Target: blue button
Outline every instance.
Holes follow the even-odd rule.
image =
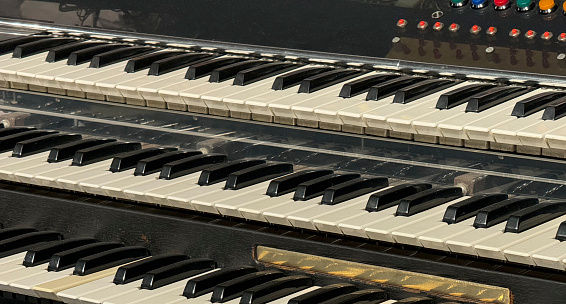
[[[471,1],[472,5],[476,6],[480,6],[484,4],[487,0],[473,0]]]

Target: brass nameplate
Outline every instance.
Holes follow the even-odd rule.
[[[487,302],[506,304],[512,303],[510,289],[436,276],[353,262],[272,248],[259,246],[256,249],[256,257],[259,262],[273,265],[322,273],[353,279],[362,280],[417,290]]]

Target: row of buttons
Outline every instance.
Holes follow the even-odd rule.
[[[546,40],[550,40],[554,36],[552,32],[545,31],[541,34],[540,38]],[[536,37],[537,33],[533,30],[529,30],[525,32],[525,38],[532,39]],[[444,28],[444,24],[441,22],[435,22],[432,27],[435,31],[440,31]],[[481,33],[482,28],[477,25],[473,25],[470,29],[470,33],[475,34]],[[423,20],[417,24],[417,28],[423,30],[429,27],[429,23]],[[486,34],[492,36],[497,33],[497,28],[492,26],[486,29]],[[515,38],[520,36],[521,31],[517,29],[513,29],[509,32],[509,36]],[[453,32],[457,32],[460,28],[459,24],[453,23],[448,27],[449,31]],[[405,28],[408,23],[405,19],[398,19],[397,26],[401,28]],[[566,41],[566,33],[562,33],[556,38],[562,42]]]
[[[548,14],[553,12],[558,8],[554,0],[540,0],[538,4],[539,8],[539,12],[542,14]],[[519,12],[524,12],[529,11],[535,8],[535,3],[531,0],[517,0],[515,4],[516,4],[516,10]],[[497,10],[505,10],[510,8],[513,4],[508,0],[494,0],[494,8]],[[470,6],[475,9],[481,9],[486,7],[490,4],[488,0],[471,0]],[[468,0],[451,0],[450,5],[453,7],[458,8],[467,5]],[[563,5],[565,12],[566,10],[566,1]]]

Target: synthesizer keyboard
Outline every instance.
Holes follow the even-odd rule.
[[[293,57],[272,59],[251,53],[245,54],[217,49],[204,50],[195,46],[145,46],[92,38],[88,39],[36,35],[9,39],[1,42],[0,77],[4,87],[146,106],[326,129],[469,147],[563,157],[565,130],[562,123],[564,94],[561,89],[521,81],[489,79],[471,76],[462,79],[457,75],[387,70],[348,63],[340,67],[340,62],[313,59],[309,61]]]

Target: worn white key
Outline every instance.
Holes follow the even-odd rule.
[[[109,159],[92,164],[84,166],[69,166],[62,168],[56,169],[51,171],[43,172],[33,177],[40,185],[56,188],[60,187],[58,183],[57,184],[57,179],[63,178],[70,175],[86,170],[98,169],[105,170],[102,168],[109,168],[109,167],[113,159]]]
[[[39,74],[35,75],[37,80],[41,83],[42,86],[54,88],[63,89],[58,81],[56,81],[56,78],[81,69],[87,69],[91,62],[87,62],[77,65],[66,65],[55,68],[51,70],[43,71]]]
[[[446,241],[450,239],[455,236],[474,230],[473,224],[475,220],[475,217],[473,217],[455,224],[446,225],[438,229],[430,231],[425,232],[418,236],[418,240],[423,247],[433,249],[441,250],[446,251],[450,251],[449,247],[446,245]]]
[[[76,71],[59,76],[55,77],[55,81],[59,82],[60,86],[65,89],[77,91],[94,92],[98,91],[90,88],[94,86],[95,82],[90,81],[86,80],[82,82],[77,82],[81,79],[92,79],[92,80],[108,78],[109,75],[114,75],[120,73],[125,73],[124,70],[126,63],[125,61],[116,63],[100,68],[92,68],[88,67],[76,70]],[[88,90],[82,90],[86,88]]]
[[[171,195],[166,198],[171,205],[175,207],[193,210],[196,210],[194,206],[191,203],[192,200],[206,195],[210,195],[214,193],[225,191],[224,189],[225,182],[221,182],[211,185],[205,186],[201,186],[182,191]],[[226,191],[231,191],[230,189]]]
[[[326,222],[322,221],[317,221],[318,218],[330,214],[349,209],[359,209],[367,204],[367,201],[371,194],[367,194],[335,205],[327,205],[319,204],[311,208],[293,214],[288,216],[287,220],[295,227],[303,228],[313,230],[317,230],[318,227],[325,227]],[[324,231],[323,229],[319,229]]]
[[[28,167],[29,166],[22,166],[18,171],[14,173],[14,177],[19,181],[23,183],[31,184],[40,185],[38,181],[35,180],[35,176],[41,174],[41,173],[59,169],[62,168],[68,167],[72,164],[72,160],[66,160],[68,161],[63,161],[55,163],[44,162],[40,164],[32,164]]]
[[[104,290],[112,286],[117,286],[113,284],[114,274],[112,274],[101,278],[87,283],[67,289],[58,293],[57,296],[64,302],[70,304],[81,304],[80,297],[87,294],[94,293]]]
[[[381,109],[388,107],[393,102],[394,96],[389,96],[382,99],[375,101],[369,101],[357,103],[347,108],[337,111],[341,121],[345,124],[362,127],[368,127],[367,120],[363,118],[363,114],[370,112],[377,112]]]
[[[24,58],[13,58],[12,60],[8,60],[1,62],[0,73],[0,80],[5,81],[18,82],[22,81],[17,77],[17,71],[20,70],[20,67],[23,66],[27,67],[34,64],[37,65],[45,61],[46,53],[40,53]]]
[[[82,192],[83,191],[79,184],[83,181],[102,176],[109,176],[114,173],[108,170],[110,166],[106,167],[102,167],[98,166],[99,167],[94,167],[90,169],[71,174],[61,178],[56,179],[58,184],[60,188],[69,190]]]
[[[392,232],[392,235],[396,242],[398,243],[416,246],[422,246],[419,237],[427,232],[433,231],[447,226],[448,224],[442,221],[442,217],[446,209],[444,209],[443,213],[436,218],[430,218],[419,221],[414,221],[412,225],[406,226],[399,228]],[[451,204],[470,198],[469,196],[464,196],[464,197],[451,201]]]
[[[135,281],[121,285],[112,284],[104,288],[89,292],[80,296],[78,299],[80,304],[99,304],[104,302],[114,297],[125,295],[131,293],[138,291],[140,286],[141,286],[142,280],[137,280]]]
[[[464,86],[469,85],[469,83],[461,83],[411,102],[407,104],[391,103],[384,107],[369,111],[363,114],[363,118],[369,127],[415,134],[416,132],[412,126],[412,121],[423,115],[425,112],[430,111],[434,108],[439,97],[445,93]]]
[[[34,297],[38,297],[38,294],[32,289],[36,286],[49,282],[64,278],[72,275],[74,268],[71,268],[56,272],[50,272],[46,271],[40,274],[35,275],[35,276],[20,280],[11,284],[11,286],[17,293]]]
[[[200,172],[196,172],[188,175],[179,177],[171,180],[163,179],[157,179],[153,181],[139,185],[131,187],[124,191],[128,196],[132,200],[154,203],[156,203],[157,199],[150,201],[150,198],[154,198],[161,193],[165,193],[157,204],[169,204],[165,198],[167,195],[172,193],[171,189],[179,188],[186,191],[189,187],[198,186],[197,182],[200,176]]]
[[[128,189],[128,187],[133,187],[141,184],[145,184],[149,182],[157,180],[159,176],[160,172],[155,173],[143,176],[131,176],[131,178],[125,178],[114,182],[110,184],[110,183],[101,186],[101,188],[107,196],[125,199],[129,199],[128,195],[124,191]]]
[[[553,246],[561,242],[555,238],[556,234],[556,230],[549,230],[529,239],[511,246],[507,248],[503,251],[505,258],[509,261],[529,265],[537,265],[534,261],[532,255],[540,251]]]
[[[27,267],[23,266],[10,272],[0,273],[0,290],[14,292],[14,290],[10,286],[10,284],[19,280],[25,279],[31,277],[47,272],[47,264],[42,264],[32,267]]]
[[[358,216],[355,216],[343,221],[338,224],[338,228],[342,231],[343,234],[358,237],[365,238],[369,238],[365,231],[365,227],[381,222],[394,217],[398,206],[392,206],[392,207],[379,211],[371,213],[367,212]]]
[[[474,245],[482,241],[493,237],[503,233],[505,228],[506,222],[504,222],[488,228],[476,228],[472,227],[468,230],[460,234],[454,236],[450,239],[446,241],[446,244],[452,252],[462,253],[477,256],[477,253],[474,247]]]
[[[280,100],[297,94],[299,86],[297,85],[282,90],[271,91],[267,93],[257,96],[250,98],[244,102],[245,104],[252,114],[253,115],[260,115],[267,118],[265,120],[272,120],[274,115],[269,106],[272,103],[278,102]]]
[[[447,206],[451,205],[454,201],[449,202],[424,211],[411,216],[396,216],[365,227],[364,230],[368,237],[373,240],[379,240],[391,242],[395,242],[395,239],[392,233],[397,230],[413,223],[424,220],[432,220],[436,217],[441,217]]]
[[[565,147],[564,140],[566,134],[566,130],[564,127],[564,122],[563,118],[553,121],[551,120],[541,121],[537,123],[520,130],[517,134],[523,145],[539,147],[545,148],[548,147],[556,149],[562,149]]]
[[[134,177],[134,169],[130,169],[124,171],[112,173],[112,172],[100,175],[94,176],[88,179],[85,179],[79,182],[80,189],[85,192],[98,195],[105,195],[105,192],[100,188],[104,185],[108,184],[112,184],[113,182]]]
[[[291,201],[287,204],[281,205],[271,209],[262,213],[267,222],[274,224],[289,226],[293,226],[292,225],[287,218],[289,215],[312,208],[318,205],[321,201],[321,197],[320,196],[304,201]]]
[[[20,158],[14,157],[0,158],[0,179],[4,180],[13,181],[17,181],[15,174],[17,172],[23,167],[31,166],[46,163],[49,152],[44,152]]]
[[[220,213],[224,215],[228,215],[245,218],[249,220],[253,220],[265,222],[267,221],[262,213],[278,207],[295,202],[293,200],[294,192],[288,194],[277,197],[264,196],[260,199],[248,202],[242,202],[238,201],[236,205],[232,204],[228,205],[228,201],[222,204],[217,204],[216,206]]]
[[[119,83],[115,87],[116,93],[119,93],[115,96],[122,96],[128,98],[144,99],[143,98],[139,91],[138,93],[138,88],[147,87],[156,82],[161,81],[168,82],[166,81],[178,82],[184,79],[185,74],[185,70],[181,69],[160,76],[148,75],[144,77],[137,78]]]
[[[479,256],[503,260],[505,260],[505,256],[504,251],[508,248],[514,245],[531,239],[543,233],[550,231],[556,232],[560,223],[566,220],[566,216],[562,216],[550,221],[522,232],[520,233],[504,233],[479,242],[474,245],[474,247]]]
[[[215,204],[223,202],[227,200],[244,201],[248,200],[248,196],[255,197],[265,193],[270,182],[269,180],[265,182],[259,183],[248,187],[237,190],[225,190],[221,192],[211,193],[210,195],[204,196],[191,200],[191,203],[196,210],[203,212],[211,213],[215,214],[219,214],[215,207]]]
[[[532,255],[532,258],[536,265],[543,267],[551,268],[555,269],[562,270],[566,269],[566,264],[564,260],[566,257],[566,242],[562,242],[558,241],[558,243],[555,243],[551,246],[537,252]]]

